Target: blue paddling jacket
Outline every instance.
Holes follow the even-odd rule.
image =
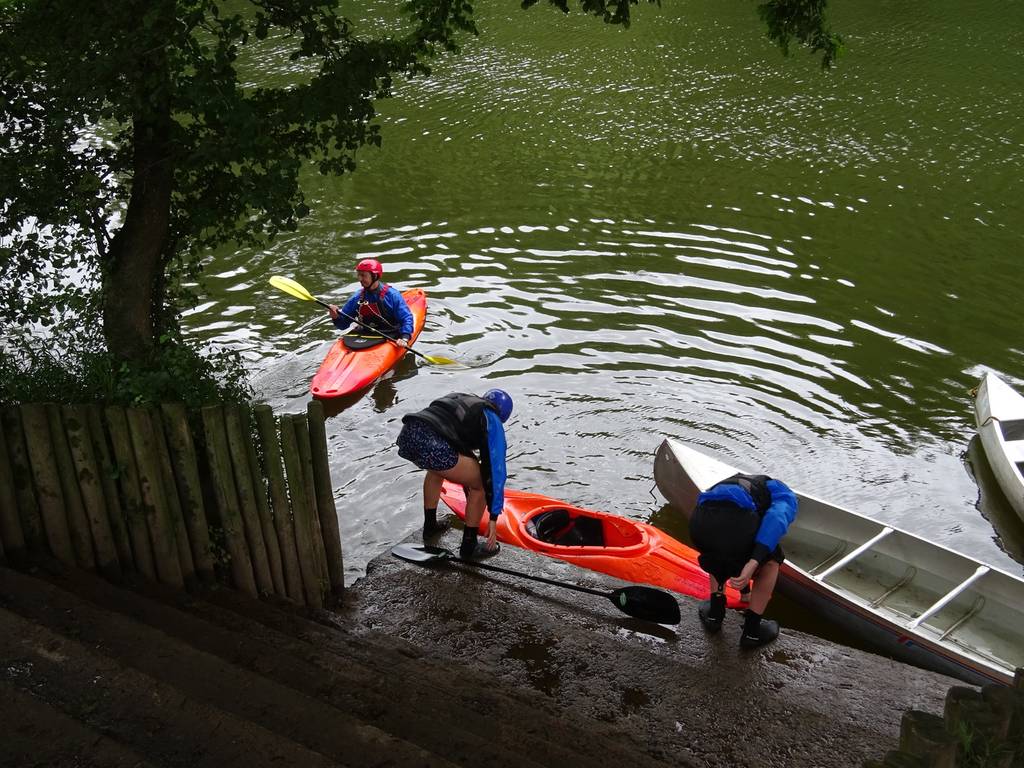
[[[741,562],[752,559],[762,564],[775,553],[782,538],[797,515],[798,501],[792,490],[782,482],[763,475],[748,475],[738,474],[718,484],[698,496],[697,507],[704,514],[698,515],[695,510],[690,529],[699,552],[712,554],[711,562],[715,562],[725,559],[731,561],[731,569],[742,566]],[[698,531],[693,529],[697,518],[701,518]],[[744,558],[742,550],[750,552]]]
[[[334,325],[340,329],[346,329],[352,321],[348,318],[355,317],[364,323],[388,335],[411,340],[414,328],[414,318],[402,294],[394,287],[381,283],[377,289],[361,289],[346,301],[338,317],[333,320]]]

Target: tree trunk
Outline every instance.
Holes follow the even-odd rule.
[[[142,359],[153,349],[156,338],[154,320],[161,308],[156,305],[164,295],[164,268],[169,229],[173,168],[169,143],[171,126],[167,79],[167,63],[161,50],[143,63],[150,71],[139,77],[139,103],[145,110],[136,113],[133,126],[133,169],[130,197],[123,225],[114,237],[104,275],[104,333],[109,351],[121,358],[132,360]],[[154,93],[153,82],[160,82]]]

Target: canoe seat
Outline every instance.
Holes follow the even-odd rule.
[[[1006,452],[1011,462],[1017,464],[1024,463],[1024,441],[1015,441],[1005,443]]]
[[[1016,441],[1024,441],[1024,420],[1018,418],[1017,420],[1003,421],[998,422],[1005,441],[1009,442]]]
[[[595,518],[583,516],[572,517],[568,510],[560,508],[543,512],[531,518],[526,525],[527,533],[540,541],[561,546],[605,546],[602,521]]]

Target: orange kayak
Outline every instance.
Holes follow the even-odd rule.
[[[335,398],[354,393],[372,384],[395,365],[405,355],[405,350],[390,341],[366,349],[354,350],[347,348],[343,339],[339,339],[331,348],[313,379],[311,385],[312,396],[319,398]],[[414,326],[410,344],[416,340],[424,325],[426,313],[426,293],[421,289],[412,289],[403,292],[403,296],[413,316]]]
[[[497,519],[497,534],[500,542],[526,549],[588,569],[607,574],[625,581],[656,586],[701,599],[709,597],[709,579],[697,563],[698,552],[652,525],[627,518],[574,506],[545,496],[506,489],[504,511]],[[461,518],[465,518],[465,497],[462,487],[445,481],[442,490],[442,500]],[[727,604],[733,608],[746,607],[735,590],[727,588]],[[486,511],[480,525],[483,532],[490,518]]]

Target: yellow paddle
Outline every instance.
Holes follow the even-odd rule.
[[[327,309],[330,305],[312,295],[307,289],[295,280],[281,276],[272,276],[269,281],[271,285],[301,300],[316,302]],[[437,365],[448,365],[459,364],[455,360],[441,356],[432,356],[421,353],[411,347],[407,347],[408,351],[424,359],[429,363]],[[395,338],[386,334],[339,310],[343,317],[355,323],[371,333],[384,338],[392,342],[398,342]]]

